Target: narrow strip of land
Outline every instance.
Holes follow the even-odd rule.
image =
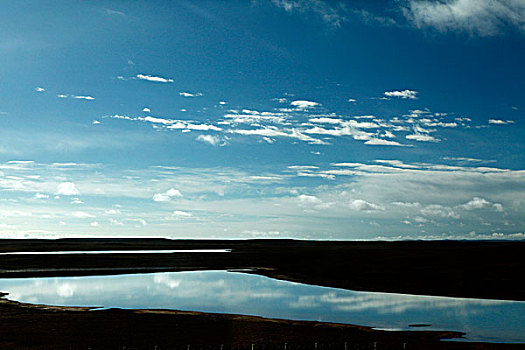
[[[231,253],[184,253],[162,254],[154,253],[62,254],[4,255],[0,261],[0,278],[18,277],[63,276],[171,271],[239,269],[279,279],[318,285],[356,290],[461,297],[516,300],[525,301],[525,285],[522,272],[525,266],[525,242],[487,241],[433,241],[365,242],[270,240],[196,240],[137,239],[64,239],[60,240],[0,240],[0,253],[16,252],[157,250],[232,249]]]

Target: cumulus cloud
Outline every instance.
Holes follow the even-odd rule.
[[[170,189],[163,193],[158,193],[153,196],[153,201],[158,202],[168,202],[172,200],[172,198],[181,198],[183,197],[180,191],[176,189],[172,188],[170,188]]]
[[[166,78],[158,76],[147,75],[143,74],[137,74],[136,77],[136,79],[149,81],[152,82],[168,83],[172,83],[175,81],[174,80],[170,78]]]
[[[421,210],[421,214],[425,215],[426,216],[433,216],[445,218],[450,218],[459,219],[460,215],[458,214],[451,208],[450,207],[437,204],[430,204],[432,205],[428,205],[422,209]]]
[[[521,0],[447,0],[443,1],[409,0],[408,4],[403,10],[406,17],[418,28],[430,27],[442,32],[453,31],[465,32],[471,35],[486,36],[498,35],[504,32],[504,29],[512,28],[522,33],[525,33],[525,2]]]
[[[396,90],[392,91],[388,91],[384,92],[384,95],[388,97],[395,97],[405,99],[417,99],[417,96],[418,92],[413,90],[409,90],[408,89],[400,91]]]
[[[461,206],[463,208],[467,210],[486,208],[491,206],[490,202],[483,198],[478,197],[474,197],[472,200],[465,204]]]
[[[37,92],[45,92],[46,90],[44,88],[40,87],[36,87],[34,90]]]
[[[147,107],[145,107],[141,110],[146,113],[150,113],[151,111],[151,109]]]
[[[319,103],[311,101],[303,100],[296,100],[289,103],[293,106],[302,109],[306,109],[316,107],[320,105]]]
[[[498,212],[502,212],[503,208],[502,204],[498,203],[493,203],[483,198],[479,197],[474,197],[473,199],[466,203],[459,206],[461,208],[467,210],[481,209],[488,208],[492,208]]]
[[[220,143],[221,142],[219,137],[212,135],[200,135],[198,136],[197,136],[196,140],[200,142],[207,143],[213,146],[218,146]]]
[[[63,182],[57,186],[57,194],[62,195],[68,196],[77,195],[80,193],[73,182]]]
[[[382,210],[384,209],[380,206],[360,199],[355,199],[357,200],[353,200],[349,203],[349,207],[354,210],[359,211],[369,212],[374,211]]]
[[[415,134],[410,134],[405,136],[406,139],[408,139],[423,142],[439,142],[439,139],[427,134],[413,133]]]

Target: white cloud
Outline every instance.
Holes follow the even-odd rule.
[[[175,82],[174,81],[173,79],[156,76],[141,74],[137,74],[136,77],[136,79],[149,81],[152,82],[171,83]]]
[[[183,197],[180,191],[176,189],[172,188],[169,189],[169,190],[163,193],[158,193],[153,196],[153,200],[156,202],[167,202],[171,201],[171,199],[175,197],[177,198],[181,198]]]
[[[107,215],[113,215],[120,214],[120,210],[116,209],[107,209],[109,210],[105,210],[104,214]]]
[[[304,100],[296,100],[289,103],[293,106],[302,109],[306,109],[315,107],[320,106],[320,104],[316,102]]]
[[[90,226],[95,227],[99,227],[100,226],[98,222],[92,222],[91,221]]]
[[[68,196],[77,195],[80,193],[73,182],[63,182],[57,186],[57,191],[56,193],[60,195],[64,195]]]
[[[110,217],[109,221],[111,225],[119,226],[123,226],[124,225],[121,221],[111,218]]]
[[[70,214],[74,217],[79,218],[91,218],[95,217],[95,216],[89,213],[81,211],[77,211]]]
[[[466,203],[459,206],[459,208],[465,209],[466,210],[483,209],[488,208],[492,208],[498,212],[503,212],[503,205],[499,203],[493,203],[483,198],[479,197],[474,197],[473,199]]]
[[[365,144],[370,145],[376,145],[395,146],[407,146],[395,141],[393,141],[382,139],[377,138],[373,138],[365,142]]]
[[[36,199],[48,199],[49,197],[50,196],[46,194],[36,193],[35,196]]]
[[[198,136],[197,136],[196,140],[202,142],[207,143],[213,146],[217,146],[220,144],[220,140],[219,137],[212,135],[200,135]]]
[[[410,134],[405,136],[406,139],[408,139],[423,142],[439,142],[439,139],[436,138],[430,135],[429,135],[417,133],[413,134]]]
[[[180,92],[179,95],[183,97],[199,97],[203,96],[203,93],[194,93],[184,92]]]
[[[125,13],[124,13],[120,11],[110,9],[106,9],[106,13],[107,15],[111,15],[126,16]],[[127,61],[130,62],[130,60]]]
[[[193,124],[189,123],[185,125],[185,128],[190,130],[207,131],[211,131],[209,130],[216,131],[221,131],[222,129],[213,125],[207,124]],[[170,128],[172,128],[172,126],[167,127]]]
[[[154,123],[168,124],[172,124],[176,122],[177,121],[161,118],[160,118],[148,116],[143,118],[141,117],[137,118],[140,120],[149,122]]]
[[[406,17],[413,22],[415,26],[420,28],[427,27],[432,27],[442,32],[453,31],[459,31],[469,33],[470,35],[489,36],[501,34],[506,28],[514,28],[522,33],[525,32],[525,2],[522,0],[448,0],[442,1],[410,0],[408,4],[403,10]]]
[[[95,120],[91,123],[94,125],[102,124],[101,123],[101,122],[97,120]]]
[[[342,23],[346,21],[346,19],[343,12],[344,6],[331,6],[328,2],[316,0],[272,0],[272,3],[288,12],[308,13],[312,13],[318,16],[327,24],[335,28],[340,27]]]
[[[405,89],[407,90],[397,91],[398,90],[384,92],[384,95],[388,97],[396,97],[404,99],[417,99],[417,96],[418,92],[417,91],[411,90]]]
[[[463,204],[461,207],[467,210],[486,208],[491,206],[491,203],[483,198],[478,197],[474,197],[472,200],[467,203]]]
[[[44,92],[47,90],[41,87],[36,87],[34,90],[37,92]]]
[[[355,199],[357,200],[353,200],[349,203],[349,207],[354,210],[359,211],[363,211],[368,212],[382,210],[384,209],[380,206],[360,199]]]
[[[150,113],[151,111],[151,109],[147,107],[145,107],[141,110],[146,113]]]
[[[320,199],[315,196],[310,195],[306,195],[302,194],[297,197],[300,203],[307,204],[318,204],[322,202]]]
[[[78,198],[73,198],[73,201],[72,199],[71,204],[84,204],[84,202]]]
[[[445,218],[450,218],[459,219],[460,215],[455,212],[452,208],[445,206],[437,204],[432,204],[425,207],[420,211],[422,215],[429,216],[433,216]]]
[[[515,122],[512,120],[505,120],[493,119],[489,119],[488,123],[491,124],[503,125],[506,124],[512,124]]]
[[[71,97],[75,99],[91,100],[95,100],[95,98],[89,95],[72,95]]]
[[[174,212],[173,210],[172,216],[182,218],[187,217],[191,217],[192,215],[192,213],[179,210],[175,210]]]
[[[57,97],[60,98],[64,99],[69,98],[86,100],[91,101],[96,99],[93,96],[89,95],[76,95],[62,94],[58,94]]]

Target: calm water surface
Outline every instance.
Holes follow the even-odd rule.
[[[129,308],[155,308],[256,315],[268,317],[336,322],[363,325],[384,329],[411,329],[410,324],[432,324],[422,329],[456,330],[467,333],[466,339],[474,341],[525,342],[525,302],[421,296],[384,293],[360,292],[281,281],[265,277],[235,272],[217,271],[180,272],[103,276],[12,279],[0,279],[0,291],[9,293],[8,299],[24,302],[68,306],[89,306]]]
[[[157,254],[188,253],[230,253],[232,249],[188,249],[186,250],[117,250],[87,251],[28,251],[4,252],[0,253],[0,256],[9,255],[67,255],[90,254],[97,254],[95,255],[104,254]]]

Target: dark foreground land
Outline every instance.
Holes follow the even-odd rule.
[[[523,280],[525,242],[474,242],[470,241],[396,242],[325,242],[281,240],[221,241],[145,239],[65,239],[61,240],[0,240],[0,253],[28,251],[223,249],[233,249],[230,253],[119,254],[43,255],[0,255],[0,278],[51,276],[70,276],[217,269],[251,269],[245,272],[298,282],[357,290],[465,297],[525,300],[525,284]],[[380,331],[360,326],[298,321],[267,319],[258,317],[163,310],[94,310],[87,308],[56,307],[18,303],[0,298],[0,349],[89,349],[266,350],[290,350],[425,349],[523,349],[525,344],[498,344],[439,341],[461,337],[461,333],[434,331]]]
[[[280,320],[249,316],[187,312],[167,310],[123,310],[119,309],[93,310],[86,308],[58,307],[25,304],[0,299],[0,349],[51,349],[55,350],[78,349],[127,349],[228,350],[355,350],[359,349],[390,350],[414,349],[431,350],[437,349],[454,350],[487,349],[502,350],[523,349],[523,344],[498,344],[451,342],[443,342],[439,339],[452,339],[462,336],[457,332],[421,331],[413,332],[390,332],[373,330],[367,327],[315,322]]]
[[[154,239],[64,239],[60,240],[0,240],[0,252],[27,251],[104,250],[232,249],[232,253],[121,254],[85,255],[0,255],[0,278],[17,277],[63,276],[214,269],[252,269],[251,273],[303,283],[357,290],[429,295],[516,300],[525,301],[525,286],[523,273],[525,265],[525,242],[447,241],[359,242],[272,240],[176,240]]]

